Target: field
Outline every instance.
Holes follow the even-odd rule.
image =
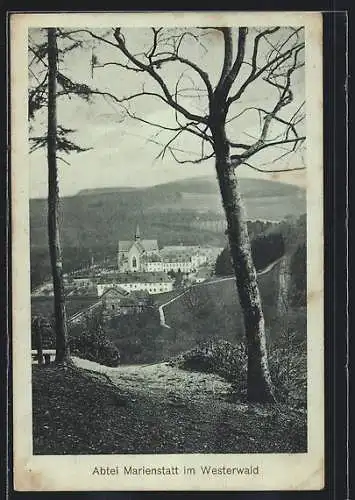
[[[166,323],[174,329],[185,329],[188,324],[194,331],[195,335],[204,337],[207,332],[213,336],[222,336],[228,340],[235,339],[236,331],[242,335],[243,323],[239,301],[236,294],[235,278],[221,280],[217,282],[205,283],[194,287],[183,296],[164,308]],[[277,294],[278,265],[273,270],[265,275],[260,276],[259,281],[266,323],[270,322],[275,314]]]
[[[48,318],[53,315],[53,297],[31,297],[31,310],[32,316],[37,315],[41,315]],[[71,297],[66,300],[66,309],[68,318],[69,318],[78,312],[85,309],[89,307],[99,300],[95,297]]]
[[[184,295],[164,308],[166,324],[170,326],[171,337],[175,339],[175,352],[193,347],[198,342],[214,338],[221,338],[234,343],[244,340],[244,333],[242,312],[236,292],[235,279],[221,281],[216,283],[204,284],[194,287]],[[279,343],[281,337],[287,329],[293,332],[298,341],[304,340],[306,332],[306,311],[300,307],[296,309],[289,307],[287,311],[280,315],[277,309],[278,293],[278,277],[279,265],[276,265],[270,272],[259,276],[259,283],[265,319],[267,339],[269,343]]]
[[[172,291],[158,294],[154,294],[152,297],[154,301],[154,304],[158,307],[163,304],[174,298],[182,293],[182,289],[173,290]]]

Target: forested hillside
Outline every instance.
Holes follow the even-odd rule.
[[[61,200],[61,234],[63,250],[63,259],[65,272],[89,264],[92,255],[98,262],[106,258],[114,262],[119,239],[131,239],[137,223],[139,223],[143,237],[157,238],[160,246],[179,243],[224,246],[225,242],[224,225],[224,217],[216,180],[212,177],[206,177],[173,182],[143,189],[125,188],[112,188],[82,191],[75,196],[65,197]],[[256,219],[282,220],[286,214],[297,216],[305,211],[305,192],[299,188],[275,182],[255,179],[242,179],[241,183],[249,218]],[[31,269],[32,287],[49,277],[49,264],[47,244],[47,201],[43,199],[31,199],[30,206]]]
[[[188,231],[199,221],[223,218],[222,206],[216,181],[213,177],[204,179],[191,179],[142,189],[114,188],[83,191],[72,197],[64,197],[61,202],[62,221],[62,235],[63,245],[69,247],[85,247],[116,244],[118,239],[127,239],[131,237],[137,222],[139,222],[143,233],[151,238],[158,238],[162,244],[172,243],[177,240],[199,240],[202,244],[213,236],[204,230],[192,236]],[[303,190],[293,186],[269,181],[252,179],[242,179],[241,184],[249,219],[260,219],[282,220],[286,215],[299,215],[305,211],[305,194]],[[45,246],[47,242],[46,229],[46,199],[33,199],[30,203],[31,245],[36,248]]]

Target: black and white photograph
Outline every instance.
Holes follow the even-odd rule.
[[[13,24],[13,52],[21,46],[22,76],[13,69],[13,123],[15,139],[13,194],[14,212],[14,380],[23,396],[14,406],[15,475],[20,489],[135,489],[269,489],[274,488],[302,489],[323,488],[322,299],[322,206],[321,21],[317,13],[210,14],[206,13],[128,14],[18,15]]]

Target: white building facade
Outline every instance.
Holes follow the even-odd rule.
[[[150,294],[155,294],[168,292],[172,290],[174,282],[166,273],[160,272],[143,272],[131,273],[127,272],[125,273],[118,273],[114,278],[106,279],[102,278],[98,284],[97,282],[97,295],[100,297],[104,292],[110,288],[115,288],[123,292],[129,293],[137,291],[144,291]]]

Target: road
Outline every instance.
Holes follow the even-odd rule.
[[[173,302],[186,294],[190,289],[190,287],[183,292],[177,296],[165,303],[159,306],[158,310],[159,312],[160,322],[160,326],[167,328],[171,328],[170,326],[166,324],[165,317],[164,313],[163,308]]]

